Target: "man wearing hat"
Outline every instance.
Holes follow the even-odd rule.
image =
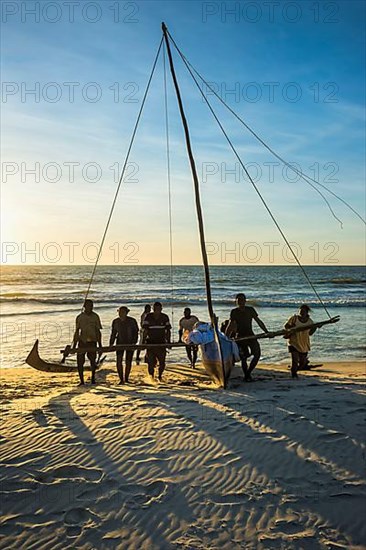
[[[136,344],[138,337],[138,333],[139,331],[137,322],[133,317],[129,317],[128,314],[130,310],[126,306],[122,306],[118,309],[119,317],[113,320],[109,345],[113,346],[116,341],[116,345],[131,344]],[[116,352],[116,360],[117,370],[120,380],[120,385],[128,381],[132,365],[132,361],[134,350],[122,350]],[[123,356],[126,352],[126,357],[125,361],[126,365],[125,373],[123,373]]]

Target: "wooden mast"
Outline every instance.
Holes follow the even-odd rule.
[[[187,150],[190,163],[194,186],[196,208],[199,230],[201,254],[203,262],[204,270],[206,291],[208,310],[211,322],[214,328],[215,336],[219,351],[223,374],[224,388],[226,387],[226,379],[222,351],[218,332],[217,321],[213,308],[209,269],[207,253],[205,243],[204,226],[199,187],[199,182],[194,158],[192,150],[190,136],[188,127],[175,70],[169,42],[167,28],[164,22],[162,22],[162,29],[166,45],[170,68],[175,89],[180,113],[184,130]]]

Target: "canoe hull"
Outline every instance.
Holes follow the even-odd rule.
[[[26,359],[26,363],[30,366],[37,370],[44,372],[53,373],[71,373],[69,372],[77,373],[78,371],[76,366],[64,365],[60,363],[53,363],[45,361],[39,356],[38,347],[38,340],[36,340],[32,349],[28,355]]]
[[[226,387],[227,382],[230,377],[233,365],[232,359],[224,361],[224,365],[218,360],[210,360],[206,358],[202,357],[202,364],[206,372],[211,379],[220,387]]]
[[[240,357],[235,358],[234,346],[236,348],[235,344],[224,336],[220,334],[220,350],[217,342],[215,341],[200,345],[200,352],[202,360],[202,363],[207,373],[216,384],[220,387],[226,388],[227,382],[230,377],[232,369],[235,363],[235,359]]]

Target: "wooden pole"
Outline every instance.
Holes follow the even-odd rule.
[[[110,346],[106,346],[99,348],[92,347],[88,348],[82,348],[67,346],[64,350],[60,350],[60,353],[66,353],[66,355],[89,352],[94,352],[105,353],[126,350],[141,350],[165,347],[166,348],[180,348],[192,346],[196,344],[186,344],[182,342],[171,342],[173,343],[145,344],[118,344]],[[325,325],[336,323],[340,320],[340,316],[336,316],[325,321],[317,322],[307,326],[301,326],[289,329],[283,329],[274,332],[254,334],[249,336],[235,339],[232,341],[241,342],[257,339],[268,339],[293,333],[312,329],[313,328],[319,328]]]
[[[221,346],[218,332],[217,321],[213,308],[208,260],[205,241],[203,215],[200,198],[199,183],[195,162],[192,150],[190,137],[187,120],[185,114],[175,70],[168,37],[167,28],[163,21],[162,29],[166,45],[170,68],[175,89],[180,113],[184,130],[186,144],[194,185],[196,209],[199,229],[200,243],[201,253],[203,262],[205,282],[208,310],[211,322],[213,326],[215,334],[215,338],[219,349],[220,359],[223,371],[224,389],[226,386],[226,379]]]

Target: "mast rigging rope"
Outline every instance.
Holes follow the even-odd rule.
[[[350,210],[366,225],[366,220],[345,200],[319,181],[304,173],[288,162],[275,151],[230,107],[210,85],[184,55],[168,31],[169,36],[183,61],[190,66],[193,71],[208,88],[217,98],[252,135],[276,158],[282,162],[287,167],[295,173],[316,191],[324,200],[335,219],[338,220],[343,229],[343,222],[336,216],[327,198],[310,182],[312,182],[324,189],[342,203]]]
[[[196,79],[187,63],[186,63],[184,58],[182,58],[187,68],[206,103],[235,155],[246,174],[249,180],[259,197],[261,201],[281,235],[306,279],[328,316],[330,318],[332,318],[326,306],[299,260],[293,248],[287,238],[285,234],[262,195],[258,187],[251,176],[236,150],[233,144],[205,95],[202,91]]]
[[[172,211],[171,188],[171,175],[170,152],[169,120],[168,111],[167,79],[166,70],[166,46],[164,41],[163,46],[163,62],[164,84],[164,95],[165,117],[166,146],[167,166],[168,199],[169,221],[169,234],[170,256],[170,268],[171,290],[171,310],[172,326],[174,326],[174,310],[173,306],[174,298],[174,289],[173,266],[173,245],[172,222]]]
[[[110,223],[114,210],[123,179],[126,169],[129,157],[143,110],[152,79],[163,42],[163,37],[162,37],[154,60],[151,72],[149,77],[140,108],[135,124],[132,135],[118,183],[105,228],[99,248],[98,253],[92,272],[86,292],[84,298],[84,302],[88,297],[95,274],[98,263],[100,258]]]

